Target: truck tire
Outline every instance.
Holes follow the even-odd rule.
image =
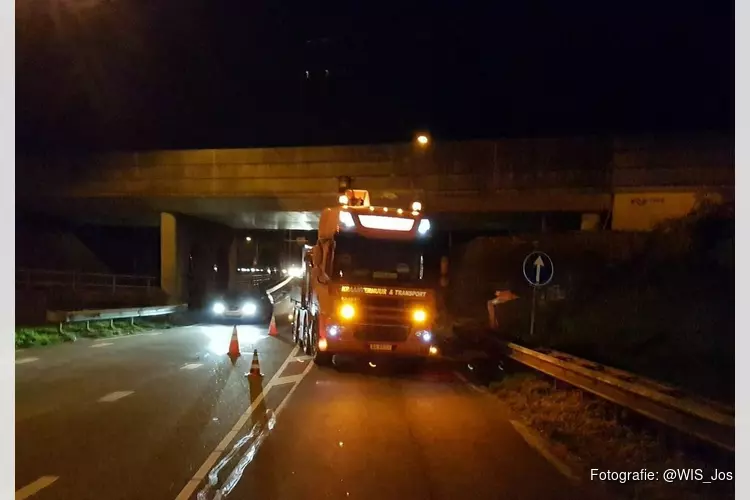
[[[314,341],[313,336],[313,330],[315,323],[311,326],[309,323],[310,319],[306,317],[305,322],[308,327],[301,337],[302,346],[305,354],[313,357],[314,352],[313,345]]]
[[[314,363],[319,366],[331,366],[332,362],[333,354],[326,352],[321,352],[316,350],[315,355],[313,359]]]
[[[296,310],[293,317],[292,330],[293,328],[293,343],[300,346],[299,326],[300,328],[300,311]]]
[[[316,315],[312,320],[312,325],[309,337],[310,341],[310,349],[313,360],[314,363],[319,366],[331,366],[333,355],[328,352],[322,352],[318,350],[318,319]]]

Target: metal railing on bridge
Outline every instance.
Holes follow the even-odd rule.
[[[266,272],[256,272],[258,273],[238,274],[236,281],[238,288],[253,288],[265,284],[271,283],[279,280],[279,274],[270,274]]]
[[[16,269],[16,289],[24,289],[28,290],[37,289],[64,288],[75,290],[91,289],[95,290],[108,291],[115,295],[119,290],[140,290],[149,292],[158,290],[160,286],[159,279],[153,276],[99,273],[89,273],[69,271],[32,269]]]

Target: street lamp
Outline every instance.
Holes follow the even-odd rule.
[[[430,141],[428,136],[424,134],[419,134],[416,139],[418,144],[423,147],[427,146],[428,145]]]

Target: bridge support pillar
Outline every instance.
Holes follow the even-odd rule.
[[[237,271],[236,244],[233,240],[233,233],[231,229],[222,225],[181,214],[161,213],[161,288],[168,296],[171,304],[188,303],[191,308],[200,308],[206,306],[206,298],[214,292],[222,292],[232,287]]]
[[[170,213],[161,213],[160,226],[161,238],[161,288],[166,293],[171,304],[184,303],[187,299],[187,288],[189,265],[189,243],[185,229],[179,219],[178,215]]]

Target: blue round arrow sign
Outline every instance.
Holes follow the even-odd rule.
[[[552,260],[546,253],[539,251],[534,251],[527,255],[523,262],[523,272],[526,279],[532,286],[539,287],[547,285],[552,280],[554,273],[554,268]]]

